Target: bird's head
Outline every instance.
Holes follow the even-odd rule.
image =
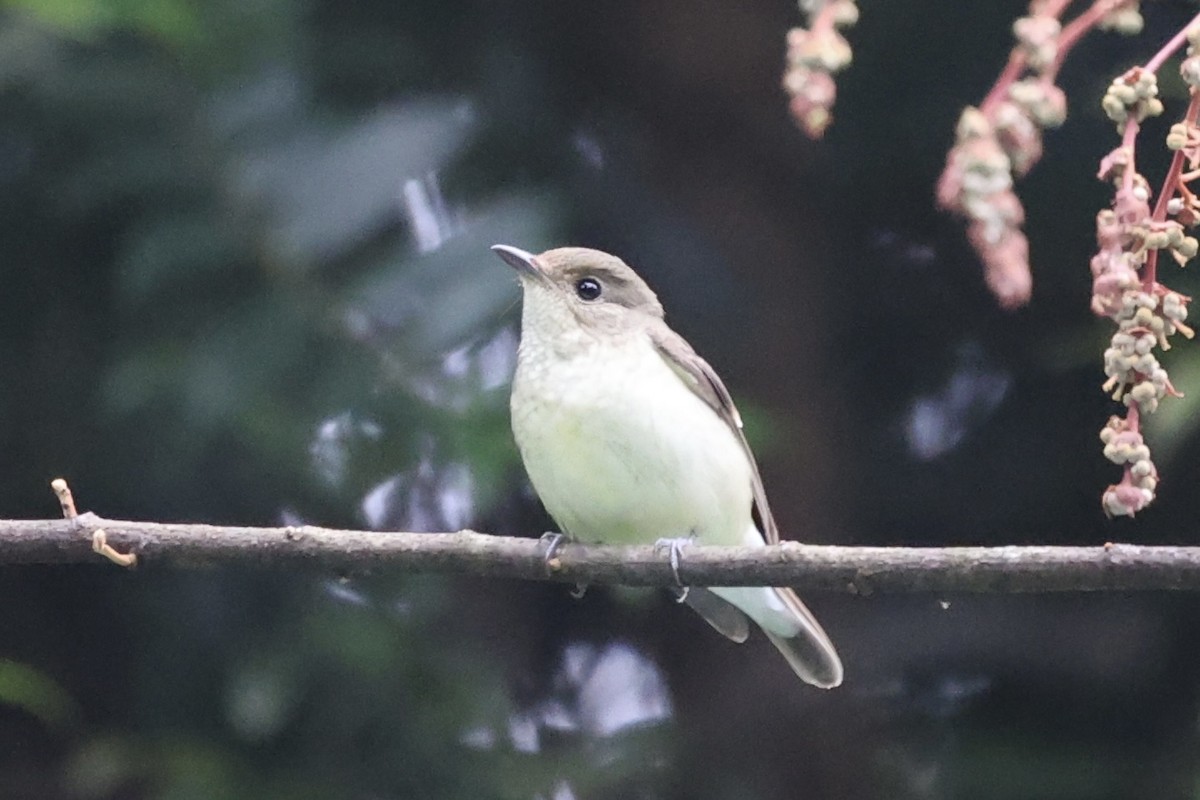
[[[663,309],[655,294],[633,269],[616,256],[593,249],[574,247],[552,249],[537,255],[506,245],[495,245],[491,249],[518,272],[524,295],[523,334],[555,336],[577,328],[594,335],[634,329],[642,319],[663,319]]]

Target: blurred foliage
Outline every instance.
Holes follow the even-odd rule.
[[[149,36],[161,36],[175,46],[182,46],[197,35],[200,21],[192,7],[198,4],[185,2],[91,2],[87,0],[45,0],[41,2],[26,2],[22,0],[11,0],[5,5],[34,15],[64,33],[85,36],[97,35],[116,28],[128,28]]]
[[[43,724],[51,728],[60,728],[74,721],[80,711],[70,696],[55,682],[35,669],[12,661],[0,660],[0,704],[6,704],[23,710],[34,716]]]
[[[464,154],[481,123],[478,110],[449,87],[425,99],[380,107],[374,98],[415,77],[361,70],[357,43],[313,3],[71,2],[11,3],[0,24],[0,83],[7,102],[0,143],[5,153],[4,300],[9,309],[0,359],[7,375],[23,374],[26,392],[50,399],[47,418],[7,392],[4,410],[10,454],[55,470],[69,464],[91,504],[152,514],[263,522],[298,519],[434,530],[463,525],[492,508],[515,462],[507,431],[506,385],[514,339],[493,324],[515,300],[514,281],[486,248],[506,236],[529,245],[551,240],[557,217],[554,186],[542,185],[477,203],[443,195],[438,181]],[[0,698],[66,735],[63,770],[0,769],[0,795],[8,797],[351,797],[372,796],[529,797],[554,785],[555,761],[517,753],[504,743],[466,748],[460,738],[470,725],[502,730],[515,709],[500,691],[500,665],[482,653],[468,659],[456,639],[436,635],[454,609],[441,582],[386,580],[377,590],[387,609],[357,589],[312,578],[296,582],[233,573],[130,584],[124,614],[101,624],[136,637],[137,655],[115,659],[137,676],[105,715],[87,698],[88,722],[54,680],[18,662],[0,661]],[[391,66],[426,62],[436,44],[408,34],[375,45],[419,51]],[[34,619],[6,619],[6,632],[36,643]],[[4,473],[8,486],[29,466],[11,458]],[[43,436],[49,423],[60,429],[62,451]]]
[[[97,275],[93,252],[60,252],[52,256],[60,276],[92,274],[86,285],[56,289],[90,294],[94,345],[103,357],[92,385],[109,440],[122,442],[121,484],[187,501],[170,486],[179,474],[212,472],[214,459],[240,469],[235,479],[259,483],[275,463],[305,460],[304,443],[327,418],[348,413],[371,430],[393,471],[399,451],[417,463],[416,441],[436,441],[442,450],[425,458],[469,463],[485,476],[484,488],[512,464],[512,451],[486,446],[468,453],[476,437],[452,436],[465,422],[498,432],[478,441],[496,440],[504,425],[502,392],[491,391],[483,406],[449,408],[436,394],[479,383],[475,372],[445,375],[441,355],[460,345],[467,361],[478,360],[479,321],[494,317],[513,300],[511,278],[500,268],[480,269],[488,244],[507,234],[531,242],[548,239],[555,212],[545,189],[476,207],[443,198],[435,176],[448,168],[476,126],[470,106],[460,99],[418,101],[393,108],[340,109],[323,98],[316,77],[274,56],[270,45],[310,24],[311,48],[320,47],[323,30],[304,5],[262,6],[237,15],[222,4],[113,3],[96,9],[67,3],[40,8],[38,17],[75,30],[86,22],[93,40],[74,43],[25,15],[9,14],[4,33],[24,46],[4,49],[8,95],[28,113],[7,119],[9,138],[30,151],[16,182],[27,184],[29,204],[7,222],[24,233],[6,238],[8,248],[39,247],[38,230],[69,242],[102,233],[109,267]],[[332,507],[382,481],[383,463],[343,463],[320,484],[296,471],[276,475],[287,494],[327,496]],[[228,59],[208,88],[174,60],[183,51]],[[261,34],[241,41],[198,33],[226,29]],[[196,35],[155,38],[169,19]],[[236,449],[239,458],[223,458],[213,450]],[[119,47],[112,37],[139,34]],[[57,230],[35,221],[53,216]],[[18,288],[33,275],[13,275]]]
[[[518,710],[495,688],[503,679],[485,653],[463,654],[462,640],[444,635],[458,626],[448,615],[443,583],[412,580],[401,589],[380,585],[374,600],[342,583],[316,584],[307,596],[291,593],[287,600],[300,608],[254,608],[268,619],[222,620],[206,634],[184,641],[163,628],[159,644],[141,655],[142,669],[131,704],[138,731],[102,730],[85,737],[66,762],[63,788],[69,796],[99,799],[138,785],[152,797],[367,797],[371,796],[530,797],[552,786],[562,772],[588,774],[576,751],[538,753],[508,742],[503,733]],[[615,737],[607,757],[639,759],[647,744],[644,733]],[[184,611],[233,614],[197,582],[196,605]],[[147,632],[173,622],[151,613],[127,623]],[[231,603],[249,601],[243,580],[225,587],[238,594]],[[230,641],[251,634],[254,641]]]

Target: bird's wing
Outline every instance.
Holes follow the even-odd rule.
[[[761,521],[764,537],[768,544],[779,543],[778,529],[769,508],[762,480],[755,459],[742,430],[742,420],[726,387],[711,366],[692,349],[688,342],[659,319],[649,327],[650,338],[658,352],[690,389],[708,404],[729,426],[738,439],[751,466],[753,499]]]

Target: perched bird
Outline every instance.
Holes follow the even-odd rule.
[[[650,544],[662,539],[689,539],[705,544],[764,546],[778,541],[778,532],[738,413],[721,379],[681,336],[666,325],[662,306],[649,286],[621,259],[600,251],[569,246],[536,255],[500,244],[491,249],[518,272],[524,296],[518,363],[511,394],[512,428],[530,480],[547,509],[567,538],[587,543]],[[761,627],[803,681],[828,689],[840,685],[844,669],[833,645],[813,615],[790,589],[763,587],[692,588],[684,599],[720,632],[739,643],[749,636],[747,617]]]

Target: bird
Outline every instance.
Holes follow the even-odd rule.
[[[780,541],[757,464],[743,432],[741,418],[724,383],[710,365],[666,323],[664,309],[650,286],[621,258],[589,247],[560,247],[536,255],[506,244],[491,249],[518,273],[523,296],[520,339],[510,402],[512,431],[530,482],[564,537],[577,542],[627,545],[669,542],[674,565],[680,542],[757,547]],[[833,644],[814,616],[791,589],[782,587],[690,587],[682,598],[718,631],[737,643],[747,640],[752,619],[804,682],[831,689],[843,681],[843,665]]]

